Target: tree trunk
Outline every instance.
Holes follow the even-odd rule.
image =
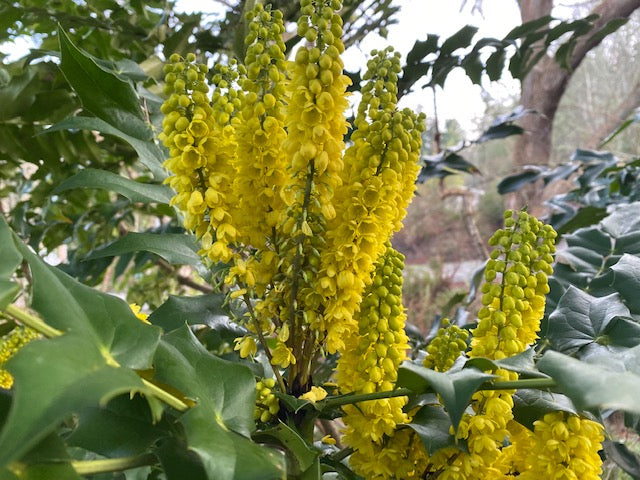
[[[570,69],[565,70],[550,56],[543,57],[523,80],[521,86],[521,104],[527,109],[536,110],[536,114],[529,115],[522,120],[521,125],[526,132],[517,139],[514,160],[515,167],[519,169],[525,165],[546,165],[550,162],[553,120],[562,96],[573,73],[588,52],[599,44],[604,37],[593,35],[610,21],[617,18],[628,18],[633,11],[640,7],[640,0],[602,0],[590,13],[600,15],[594,24],[593,33],[584,36],[578,41],[570,58]],[[551,13],[552,0],[518,0],[523,23]],[[538,189],[530,188],[509,199],[509,206],[514,209],[528,204],[535,212],[543,200]]]

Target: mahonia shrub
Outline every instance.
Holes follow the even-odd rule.
[[[273,422],[281,409],[274,388],[312,402],[321,401],[328,392],[312,383],[314,369],[328,353],[339,355],[334,380],[341,394],[374,394],[394,391],[400,364],[407,358],[408,342],[402,298],[403,256],[388,243],[393,233],[399,230],[415,188],[424,117],[397,106],[399,56],[392,48],[371,52],[349,141],[345,141],[349,126],[345,118],[349,80],[343,73],[341,3],[336,0],[302,0],[298,31],[304,42],[286,61],[281,12],[258,4],[247,14],[248,30],[245,61],[216,65],[207,83],[208,67],[196,62],[196,55],[172,55],[167,65],[162,140],[171,154],[164,166],[173,174],[166,180],[177,193],[172,201],[184,214],[184,226],[198,236],[203,258],[226,265],[224,280],[231,298],[244,302],[248,314],[240,320],[249,333],[235,342],[241,357],[252,357],[262,348],[272,366],[275,377],[257,381],[256,421]],[[476,392],[454,435],[468,448],[446,447],[429,456],[411,428],[400,428],[413,418],[405,396],[393,396],[343,406],[343,444],[351,447],[350,463],[355,472],[366,478],[431,478],[456,479],[546,475],[557,463],[581,478],[599,472],[598,450],[602,439],[597,424],[579,417],[545,416],[532,432],[513,420],[513,389]],[[470,332],[446,321],[427,350],[423,366],[445,373],[461,355],[499,360],[519,354],[535,342],[543,313],[553,258],[555,231],[524,211],[505,214],[505,227],[489,240],[494,249],[486,267],[478,325]],[[491,373],[505,381],[517,381],[518,373],[499,368]],[[546,439],[551,430],[555,444],[552,448]]]
[[[194,298],[172,297],[149,316],[138,306],[85,286],[39,258],[0,217],[0,418],[0,478],[77,478],[99,474],[101,478],[134,478],[180,480],[187,477],[221,480],[355,478],[376,480],[595,479],[601,475],[604,434],[596,409],[616,407],[635,414],[640,413],[633,401],[638,379],[632,371],[612,372],[559,353],[564,342],[569,354],[587,345],[591,362],[600,349],[628,347],[640,334],[629,309],[607,289],[615,287],[628,304],[637,277],[621,267],[587,286],[608,284],[604,301],[568,288],[540,338],[555,252],[556,232],[524,210],[504,212],[504,226],[489,239],[492,251],[484,269],[479,310],[466,326],[444,319],[423,352],[409,341],[402,295],[404,256],[393,248],[392,237],[401,228],[417,179],[425,116],[397,106],[401,56],[390,47],[372,52],[359,89],[361,96],[348,123],[350,79],[343,73],[342,4],[340,0],[301,0],[297,48],[286,52],[283,14],[269,5],[247,1],[245,57],[203,65],[194,53],[171,55],[166,64],[161,140],[166,148],[167,184],[176,192],[170,201],[189,236],[153,234],[154,253],[182,247],[190,251],[169,263],[181,264],[185,256],[219,292]],[[109,77],[103,84],[130,88],[120,99],[134,112],[132,85],[116,78],[69,42],[61,30],[62,68],[69,77]],[[637,239],[632,231],[627,238],[585,233],[578,260],[593,252],[583,247],[607,237],[595,264],[602,274],[609,260]],[[96,255],[135,250],[141,236],[126,236],[98,250]],[[166,192],[166,187],[124,179],[114,182],[110,172],[110,185],[123,184],[133,191]],[[601,388],[591,394],[604,372],[613,374],[624,395]],[[598,325],[586,325],[590,311],[565,319],[558,311],[593,307]],[[32,290],[19,300],[15,295],[25,285]],[[606,302],[614,321],[599,309]],[[623,256],[619,263],[634,266],[634,260]],[[199,256],[191,251],[195,235]]]

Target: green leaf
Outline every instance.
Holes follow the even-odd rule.
[[[640,458],[634,453],[623,443],[609,440],[604,440],[603,445],[607,460],[611,460],[634,479],[640,478]]]
[[[201,345],[188,327],[184,326],[163,336],[154,360],[157,377],[160,381],[174,386],[198,403],[198,408],[206,409],[211,418],[225,428],[247,436],[255,429],[253,414],[255,399],[255,381],[251,372],[247,367],[221,359],[211,354]]]
[[[103,404],[117,395],[133,391],[146,391],[139,377],[131,370],[110,365],[101,350],[82,333],[70,333],[54,339],[33,341],[21,349],[7,364],[7,369],[14,377],[14,400],[0,437],[0,466],[19,458],[38,442],[58,427],[59,423],[75,412],[92,405]],[[55,308],[60,308],[64,303],[58,302]]]
[[[50,434],[31,449],[24,457],[20,459],[20,463],[24,468],[17,478],[24,480],[47,480],[51,479],[62,480],[82,480],[70,463],[71,459],[62,440],[58,435]]]
[[[76,129],[85,130],[95,130],[106,135],[112,135],[123,140],[132,146],[138,155],[141,163],[147,167],[156,179],[161,180],[168,176],[162,166],[165,156],[160,147],[151,139],[142,140],[137,138],[122,130],[120,125],[115,126],[100,118],[77,116],[67,118],[42,132],[45,133],[66,130],[72,130]]]
[[[22,256],[13,242],[11,232],[3,216],[0,215],[0,279],[4,279],[8,280],[11,277],[22,261]]]
[[[548,15],[522,24],[512,29],[505,37],[505,39],[515,39],[523,37],[535,32],[541,28],[546,26],[553,20],[553,16]]]
[[[494,371],[498,369],[503,369],[516,372],[521,376],[536,377],[545,377],[536,369],[534,359],[535,353],[534,349],[530,348],[516,355],[499,360],[496,360],[483,357],[475,357],[467,360],[463,368],[473,367],[482,371]]]
[[[91,345],[103,354],[104,358],[112,359],[122,366],[138,369],[150,368],[155,349],[158,344],[162,329],[144,323],[137,319],[127,304],[119,298],[98,291],[81,284],[58,269],[47,264],[23,245],[19,243],[18,247],[29,264],[33,279],[33,298],[32,307],[39,312],[47,324],[62,331],[81,335],[86,343]]]
[[[181,234],[171,234],[165,233],[159,234],[131,232],[109,244],[93,251],[85,260],[93,260],[99,258],[122,255],[127,253],[143,251],[147,251],[158,255],[171,264],[180,265],[199,265],[201,262],[200,258],[196,252],[195,241],[192,236]]]
[[[292,458],[295,463],[292,468],[287,469],[288,474],[301,473],[312,467],[320,453],[317,449],[310,445],[294,430],[285,424],[280,422],[277,426],[257,432],[253,437],[256,441],[263,443],[275,443],[285,449],[287,456]]]
[[[439,406],[425,405],[415,414],[411,422],[408,426],[414,430],[418,435],[423,443],[429,455],[433,455],[437,451],[445,447],[454,446],[460,447],[459,442],[457,443],[454,435],[450,434],[451,420],[443,408]]]
[[[486,131],[485,130],[482,134],[474,143],[483,143],[490,140],[505,138],[509,136],[522,134],[525,130],[520,126],[508,123],[501,123],[490,126]]]
[[[186,324],[191,325],[207,325],[211,327],[216,327],[222,323],[229,324],[228,313],[224,306],[226,296],[222,294],[208,294],[194,297],[180,296],[170,295],[167,301],[155,310],[148,319],[152,324],[161,326],[167,332],[180,328]]]
[[[407,55],[406,61],[407,65],[419,64],[427,55],[434,53],[438,51],[438,41],[439,37],[437,35],[429,34],[426,40],[416,40],[412,48]]]
[[[127,395],[116,397],[104,406],[92,405],[79,411],[76,416],[77,426],[66,440],[69,445],[77,446],[110,458],[132,456],[144,453],[161,437],[169,436],[169,432],[158,425],[153,424],[148,402],[140,396],[131,398]]]
[[[505,65],[506,50],[503,48],[498,48],[487,58],[485,70],[491,81],[496,81],[500,79]]]
[[[534,429],[533,423],[545,414],[549,412],[564,411],[571,413],[577,413],[569,398],[561,394],[535,389],[522,389],[515,392],[513,399],[514,403],[513,412],[515,420],[524,426],[532,430]]]
[[[194,400],[197,404],[179,418],[184,427],[189,449],[197,453],[202,461],[210,480],[225,480],[249,478],[264,479],[285,478],[283,457],[274,451],[251,442],[247,437],[255,427],[253,417],[255,398],[255,381],[251,372],[247,367],[217,358],[204,349],[186,325],[164,336],[158,348],[155,359],[156,375],[157,380],[175,387]]]
[[[610,267],[614,274],[612,285],[615,290],[620,293],[625,303],[633,314],[640,314],[640,258],[634,255],[624,254],[617,263]]]
[[[171,437],[161,441],[159,445],[154,451],[160,461],[167,480],[208,480],[207,474],[199,457],[196,453],[188,449],[187,445],[180,441],[175,437]]]
[[[60,68],[69,83],[78,94],[85,108],[101,119],[113,126],[124,129],[126,133],[141,140],[150,140],[151,132],[144,120],[136,93],[130,83],[122,80],[112,71],[98,64],[94,58],[74,45],[64,30],[59,27],[58,34],[60,42],[61,60]]]
[[[520,190],[523,186],[533,183],[541,178],[542,172],[541,168],[535,168],[532,166],[523,171],[523,172],[506,177],[498,183],[497,188],[498,193],[502,195]]]
[[[168,186],[141,183],[107,171],[90,168],[87,168],[69,178],[66,179],[54,189],[53,193],[58,193],[72,189],[81,188],[94,188],[107,190],[116,192],[124,196],[133,202],[148,203],[158,202],[157,203],[169,204],[174,192]]]
[[[460,48],[465,48],[469,46],[474,36],[478,30],[478,27],[467,25],[459,30],[444,41],[441,46],[440,49],[441,54],[448,55]]]
[[[17,283],[4,279],[0,279],[0,311],[3,311],[15,298],[16,294],[20,291],[20,287]]]
[[[444,405],[451,420],[451,424],[457,429],[463,413],[470,401],[473,394],[482,383],[496,377],[470,367],[456,373],[447,373],[437,372],[414,363],[405,363],[399,368],[397,386],[409,388],[416,393],[424,393],[432,389],[441,396]]]
[[[584,362],[554,351],[548,351],[538,363],[539,370],[551,376],[557,383],[560,391],[570,398],[579,411],[598,408],[605,409],[621,410],[633,413],[640,413],[640,376],[630,372],[617,372],[600,366],[596,364]]]
[[[627,318],[630,313],[628,309],[622,302],[618,294],[614,294],[603,297],[594,297],[571,285],[560,299],[556,308],[549,317],[548,328],[546,336],[554,349],[567,354],[574,354],[582,349],[581,354],[586,353],[584,348],[588,346],[594,347],[596,343],[603,346],[631,346],[640,343],[640,325]],[[592,348],[586,351],[592,352]]]

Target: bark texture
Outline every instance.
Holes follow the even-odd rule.
[[[640,0],[601,0],[590,13],[599,15],[591,33],[582,37],[577,43],[570,59],[570,69],[564,69],[550,56],[543,57],[522,81],[521,103],[525,108],[534,110],[539,113],[524,117],[520,124],[526,132],[517,139],[513,165],[518,169],[525,165],[547,165],[550,159],[553,121],[561,98],[573,73],[585,57],[587,53],[602,41],[596,33],[610,21],[619,18],[628,18],[635,9],[640,8]],[[523,23],[550,14],[553,6],[553,0],[518,0]],[[511,208],[518,208],[525,204],[533,206],[541,204],[540,192],[532,189],[526,189],[518,195],[511,198],[509,202]]]

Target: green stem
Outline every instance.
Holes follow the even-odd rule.
[[[483,383],[478,390],[501,390],[524,389],[537,389],[552,388],[558,385],[552,378],[533,378],[531,379],[524,379],[512,381],[490,382]]]
[[[283,378],[281,376],[277,366],[273,365],[272,361],[272,357],[271,353],[264,336],[262,330],[260,323],[255,314],[249,295],[245,293],[243,296],[243,299],[246,305],[251,318],[254,323],[259,340],[268,358],[269,362],[276,377],[277,381],[282,393],[287,393]],[[242,284],[240,287],[243,288]]]
[[[376,392],[364,394],[349,394],[336,397],[331,397],[316,403],[320,410],[344,405],[353,404],[365,401],[376,400],[410,395],[415,392],[407,388],[400,388],[390,391]]]
[[[51,338],[63,335],[63,332],[48,325],[41,319],[25,311],[14,305],[9,305],[5,310],[6,313],[18,320],[24,325],[33,329],[40,333],[46,337]]]
[[[145,379],[142,379],[143,384],[151,391],[154,396],[165,403],[178,411],[183,412],[190,408],[186,403],[149,381]]]
[[[79,475],[91,475],[95,474],[115,472],[144,466],[157,464],[158,460],[156,456],[152,454],[144,454],[142,455],[118,458],[82,461],[72,461],[71,465]]]
[[[316,403],[320,410],[366,401],[383,399],[410,395],[415,393],[411,389],[402,387],[394,390],[364,394],[349,394],[328,398]],[[558,385],[552,378],[534,378],[513,381],[487,382],[481,384],[478,390],[501,390],[524,389],[537,389],[552,388]]]
[[[65,333],[48,325],[41,319],[25,311],[14,305],[9,305],[5,310],[5,312],[26,326],[35,330],[48,338],[52,338],[61,336]],[[142,381],[145,385],[157,398],[179,411],[185,411],[190,407],[176,397],[167,392],[154,384],[143,378]]]

